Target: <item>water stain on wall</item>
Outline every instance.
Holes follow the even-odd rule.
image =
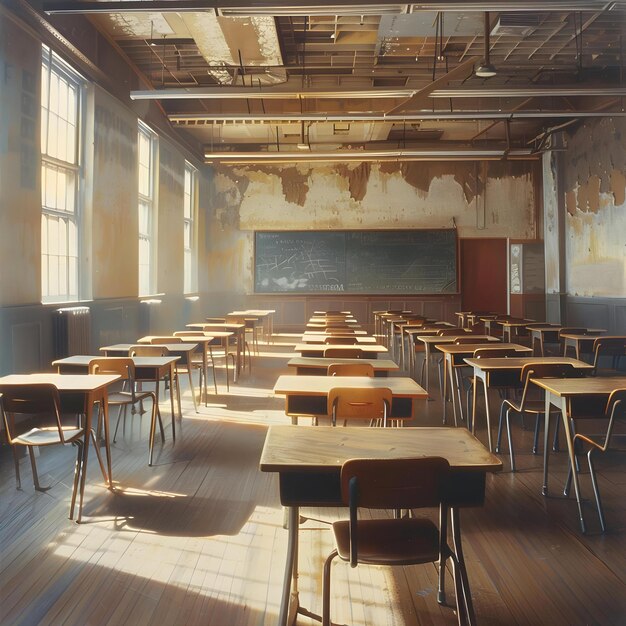
[[[276,175],[280,178],[284,197],[288,202],[304,206],[309,188],[308,182],[310,174],[310,170],[303,174],[297,167],[293,166],[279,169],[271,169],[270,172]]]
[[[567,138],[566,168],[564,178],[568,211],[572,216],[576,209],[585,212],[597,212],[600,207],[600,194],[612,194],[616,206],[621,206],[626,199],[626,149],[622,139],[626,134],[626,120],[622,118],[605,118],[585,123]],[[572,193],[575,192],[576,206],[574,206]]]
[[[365,196],[371,171],[371,162],[363,162],[355,167],[351,167],[346,165],[340,164],[336,166],[337,173],[348,180],[348,187],[351,198],[357,201],[361,201]]]

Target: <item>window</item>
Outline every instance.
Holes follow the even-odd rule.
[[[138,203],[139,251],[138,293],[141,297],[154,293],[154,244],[155,222],[155,204],[154,200],[155,182],[155,169],[157,137],[145,124],[139,121],[138,134],[138,188],[139,192]]]
[[[197,292],[197,265],[195,221],[196,209],[196,194],[197,170],[190,164],[186,162],[185,167],[184,190],[184,293],[188,294]]]
[[[42,201],[41,244],[42,302],[58,302],[75,301],[79,299],[79,277],[81,199],[79,182],[81,178],[80,160],[81,152],[81,130],[80,119],[82,94],[85,82],[71,67],[46,46],[42,46],[41,117],[41,137],[42,171],[41,179]]]

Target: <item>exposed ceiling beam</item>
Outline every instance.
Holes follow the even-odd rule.
[[[626,87],[608,86],[597,86],[586,84],[582,84],[574,86],[519,87],[493,87],[446,89],[437,89],[430,94],[430,98],[501,98],[524,97],[554,97],[607,96],[626,96]]]
[[[227,163],[231,164],[297,162],[394,161],[426,160],[431,161],[454,161],[499,160],[503,158],[519,160],[534,160],[540,156],[530,149],[507,150],[503,149],[459,149],[419,150],[377,150],[349,151],[341,150],[337,151],[283,152],[221,152],[205,151],[205,163]]]
[[[131,100],[200,99],[289,99],[312,98],[324,99],[343,98],[367,99],[390,98],[409,98],[419,91],[417,89],[359,88],[340,87],[327,89],[299,89],[275,87],[264,89],[245,87],[207,87],[130,91]],[[581,84],[576,86],[516,87],[493,87],[446,89],[436,89],[429,94],[431,98],[501,98],[524,97],[545,97],[560,96],[565,97],[588,96],[626,96],[626,87],[608,86],[598,86]]]
[[[609,8],[616,3],[602,0],[481,0],[483,2],[439,0],[432,0],[428,2],[404,3],[391,0],[327,0],[322,5],[310,0],[290,0],[289,6],[276,2],[257,0],[251,7],[240,0],[156,0],[149,2],[141,0],[113,0],[107,1],[79,0],[44,0],[42,4],[45,12],[49,14],[157,12],[192,12],[215,10],[224,16],[251,15],[295,16],[300,15],[380,15],[386,13],[407,13],[422,10],[441,11],[595,11]]]
[[[229,122],[252,123],[284,124],[306,122],[385,122],[394,123],[430,120],[442,120],[471,121],[475,120],[556,119],[608,117],[626,117],[626,111],[579,111],[547,110],[543,111],[534,110],[530,111],[504,111],[420,112],[408,114],[328,114],[322,113],[284,114],[233,114],[189,113],[171,114],[167,116],[171,123],[181,125],[193,125],[197,122],[208,123],[225,123]]]
[[[413,95],[417,89],[360,88],[300,89],[275,87],[264,89],[245,87],[208,87],[130,91],[130,98],[134,100],[190,99],[289,99],[312,98],[354,98],[358,99],[367,98],[407,98]]]

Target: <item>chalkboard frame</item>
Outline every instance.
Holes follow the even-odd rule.
[[[286,230],[282,231],[270,230],[260,230],[254,231],[253,268],[253,293],[270,296],[296,296],[321,295],[329,297],[344,296],[409,296],[413,295],[420,296],[452,296],[460,294],[459,258],[459,241],[457,228],[431,228],[429,229],[339,229],[326,231],[322,230]],[[454,251],[453,268],[455,288],[450,291],[445,290],[435,291],[420,291],[412,290],[400,291],[352,290],[301,289],[293,290],[265,289],[260,288],[258,270],[258,236],[262,234],[277,235],[326,235],[330,233],[349,235],[363,233],[367,234],[378,233],[417,233],[424,234],[429,232],[436,233],[448,233],[454,235]],[[347,259],[344,259],[344,265],[347,265]]]

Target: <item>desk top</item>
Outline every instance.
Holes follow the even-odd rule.
[[[505,327],[525,327],[529,324],[533,324],[535,320],[527,319],[510,319],[502,320],[496,319],[495,322]]]
[[[180,337],[182,339],[182,343],[209,343],[215,339],[214,335],[203,334],[203,335],[192,336],[188,336]],[[139,344],[152,344],[152,339],[157,338],[165,337],[165,335],[157,335],[155,336],[145,336],[138,339],[137,342]],[[175,346],[179,344],[162,344],[168,346]],[[233,333],[228,333],[231,335]]]
[[[276,394],[287,395],[326,396],[332,388],[343,387],[368,388],[388,388],[392,391],[392,395],[398,397],[427,398],[428,394],[420,385],[411,378],[405,377],[395,377],[381,378],[362,376],[344,376],[338,377],[332,376],[298,375],[280,375],[273,390]]]
[[[385,346],[378,344],[315,344],[299,343],[294,346],[294,351],[299,352],[310,351],[322,351],[328,348],[337,349],[357,349],[363,352],[378,353],[382,353],[389,352]]]
[[[586,396],[599,395],[608,396],[613,391],[617,389],[626,389],[626,376],[619,376],[617,377],[596,377],[574,378],[551,378],[531,379],[533,383],[546,390],[560,397]]]
[[[225,330],[240,331],[246,327],[245,324],[231,323],[209,322],[202,322],[200,323],[190,323],[185,326],[188,328],[197,328],[210,331],[222,329]]]
[[[357,342],[356,346],[360,346],[365,344],[374,344],[378,341],[374,337],[362,335],[341,335],[323,334],[309,335],[304,333],[302,337],[302,343],[313,344],[324,344],[327,337],[337,337],[341,339],[345,339],[352,336]],[[332,344],[328,344],[329,347],[332,347]]]
[[[305,357],[294,357],[289,360],[287,364],[289,366],[295,367],[326,368],[331,364],[371,364],[375,370],[383,370],[388,371],[399,370],[399,366],[393,360],[387,359],[366,359],[344,358]]]
[[[535,357],[519,358],[515,357],[501,358],[464,358],[464,362],[478,370],[487,371],[492,371],[521,370],[524,365],[531,363],[570,363],[575,367],[581,369],[593,369],[593,365],[570,357]]]
[[[337,332],[329,332],[326,330],[318,329],[320,330],[308,330],[303,333],[303,336],[350,336],[367,335],[367,331],[360,329],[345,328],[347,329],[337,329]]]
[[[97,390],[107,386],[119,379],[120,375],[96,375],[80,374],[74,375],[50,373],[34,373],[32,374],[15,374],[4,376],[0,378],[0,389],[5,385],[43,383],[51,383],[55,385],[60,392],[89,392]]]
[[[504,343],[500,342],[495,346],[488,346],[490,345],[485,343],[469,344],[450,344],[438,345],[437,349],[445,354],[458,355],[464,354],[473,355],[474,351],[482,348],[493,347],[508,349],[513,349],[518,352],[532,353],[532,349],[526,346],[514,343]]]
[[[228,315],[251,315],[257,317],[266,317],[270,315],[275,313],[275,310],[259,310],[253,309],[255,310],[234,311],[229,313]]]
[[[414,338],[425,344],[433,344],[437,345],[442,344],[454,344],[455,341],[460,338],[464,338],[468,337],[468,334],[461,331],[458,335],[446,335],[442,336],[434,335],[418,335]],[[499,338],[488,335],[469,335],[479,339],[485,339],[488,343],[500,342]],[[464,344],[467,345],[478,345],[476,344]]]
[[[324,426],[274,426],[268,430],[260,461],[260,469],[267,472],[312,471],[327,468],[331,470],[340,467],[346,460],[354,458],[401,458],[439,456],[446,458],[454,470],[489,472],[501,471],[502,463],[498,457],[489,452],[487,448],[464,428],[423,427],[411,428],[330,427]]]
[[[163,367],[179,360],[180,356],[133,356],[132,359],[136,367]],[[88,367],[90,362],[95,359],[103,357],[91,355],[74,355],[53,361],[52,365],[56,367],[65,365],[74,366],[81,366]]]
[[[173,352],[192,352],[198,348],[197,343],[186,343],[162,344],[150,344],[164,347]],[[127,353],[132,346],[137,345],[137,343],[119,343],[101,347],[98,349],[103,352],[123,352]]]
[[[562,333],[560,338],[570,339],[578,341],[585,340],[594,340],[599,337],[604,336],[607,330],[599,329],[591,329],[584,333]]]

